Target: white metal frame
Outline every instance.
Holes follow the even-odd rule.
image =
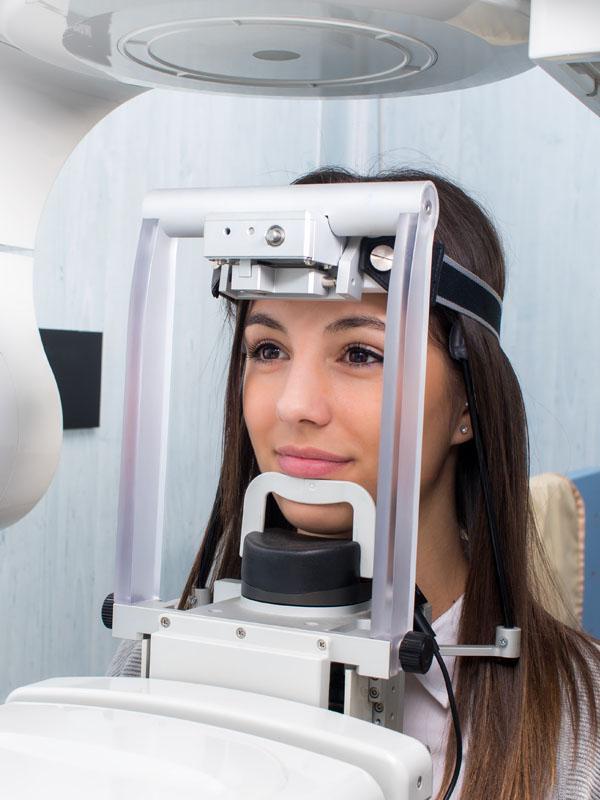
[[[134,273],[128,335],[125,409],[117,550],[115,632],[119,636],[119,605],[155,601],[159,596],[172,338],[176,241],[178,237],[203,237],[207,218],[210,224],[217,214],[220,228],[234,229],[236,222],[259,218],[277,224],[283,216],[305,227],[307,214],[326,222],[343,258],[346,244],[355,255],[357,236],[396,235],[396,246],[388,297],[378,494],[373,569],[373,607],[371,637],[390,643],[389,674],[398,673],[397,644],[412,626],[417,538],[423,402],[425,376],[431,251],[438,210],[436,188],[429,182],[372,183],[264,188],[153,191],[147,198]],[[210,255],[221,262],[228,254],[213,250]],[[319,268],[303,266],[322,280]],[[335,285],[328,287],[327,298],[336,297]]]
[[[413,625],[424,399],[430,294],[430,263],[438,209],[436,188],[429,182],[371,183],[244,189],[157,191],[147,197],[134,273],[129,323],[113,635],[143,640],[143,675],[227,687],[327,707],[330,664],[346,664],[345,712],[400,730],[403,682],[399,660],[399,643]],[[240,548],[248,531],[264,529],[266,495],[272,492],[307,503],[351,502],[354,510],[353,536],[361,545],[361,576],[373,576],[372,603],[343,608],[319,609],[256,603],[240,596],[239,581],[217,581],[213,603],[203,590],[194,598],[206,604],[185,611],[159,599],[172,341],[176,244],[179,237],[205,237],[206,250],[218,271],[219,288],[231,297],[308,297],[325,301],[343,300],[375,289],[357,271],[361,236],[395,235],[395,244],[387,302],[377,506],[362,487],[339,481],[307,481],[271,472],[258,476],[246,493]],[[497,627],[495,643],[488,646],[440,646],[443,655],[519,657],[520,630]],[[268,240],[274,227],[279,229],[273,243]],[[244,255],[244,236],[248,237],[247,259]]]

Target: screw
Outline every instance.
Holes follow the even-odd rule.
[[[317,642],[317,646],[319,650],[323,650],[322,651],[327,649],[327,644],[326,640],[320,638]]]
[[[498,643],[500,648],[504,648],[507,647],[508,644],[508,640],[506,638],[502,637],[499,641],[499,643]]]
[[[321,283],[323,288],[331,288],[335,287],[336,283],[336,279],[332,277],[323,276],[321,279]]]
[[[313,259],[309,258],[305,258],[304,261],[305,266],[310,267],[314,266],[316,262]]]
[[[371,252],[369,258],[371,265],[379,271],[388,271],[392,268],[393,256],[393,248],[388,245],[377,245]]]
[[[160,623],[163,628],[167,628],[170,626],[171,622],[169,618],[164,616],[160,618]]]
[[[432,205],[431,201],[427,200],[424,205],[424,210],[427,215],[431,214],[432,209]]]
[[[280,246],[284,242],[285,238],[285,231],[281,226],[277,225],[273,225],[267,230],[265,235],[265,239],[268,245],[275,247]]]
[[[377,717],[374,721],[375,726],[376,725],[380,725],[382,724],[382,720],[378,718]]]
[[[380,713],[384,711],[384,704],[380,702],[376,702],[374,706],[376,712]]]
[[[373,699],[378,698],[380,693],[379,692],[378,688],[372,686],[369,690],[369,697]]]
[[[236,637],[240,639],[244,639],[246,636],[246,632],[244,628],[240,627],[236,629]]]

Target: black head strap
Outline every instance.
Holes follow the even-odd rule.
[[[445,254],[443,244],[435,241],[432,254],[431,291],[431,306],[440,305],[458,312],[475,320],[486,327],[499,338],[502,312],[502,300],[493,288]],[[394,237],[379,237],[377,238],[364,238],[361,244],[360,269],[382,288],[388,291],[390,270],[380,270],[373,266],[370,259],[371,252],[379,245],[386,245],[394,249]]]

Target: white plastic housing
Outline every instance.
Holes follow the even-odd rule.
[[[529,55],[532,60],[550,59],[563,62],[600,61],[600,3],[595,0],[531,0],[531,20],[529,42]]]
[[[220,688],[166,681],[138,679],[67,678],[50,680],[14,691],[0,710],[0,767],[3,795],[12,800],[28,800],[39,795],[52,800],[125,800],[130,797],[238,800],[426,800],[431,796],[431,759],[424,745],[401,734],[347,716],[283,700]]]
[[[529,52],[530,58],[591,110],[600,116],[600,2],[593,0],[532,0]]]
[[[0,527],[5,527],[15,522],[31,510],[47,489],[57,466],[62,438],[62,413],[57,387],[41,343],[34,312],[32,287],[32,259],[30,255],[4,252],[0,250]]]
[[[326,97],[411,94],[472,86],[508,77],[531,67],[527,58],[528,4],[525,0],[496,0],[492,3],[467,0],[353,0],[344,3],[331,0],[206,0],[202,2],[135,0],[78,0],[75,11],[66,1],[50,4],[28,0],[15,0],[7,5],[7,31],[11,41],[44,59],[68,69],[99,73],[135,85],[176,87],[207,91],[265,95]]]

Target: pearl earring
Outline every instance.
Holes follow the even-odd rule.
[[[468,433],[469,428],[468,427],[467,425],[461,425],[460,427],[460,431],[463,435]]]

